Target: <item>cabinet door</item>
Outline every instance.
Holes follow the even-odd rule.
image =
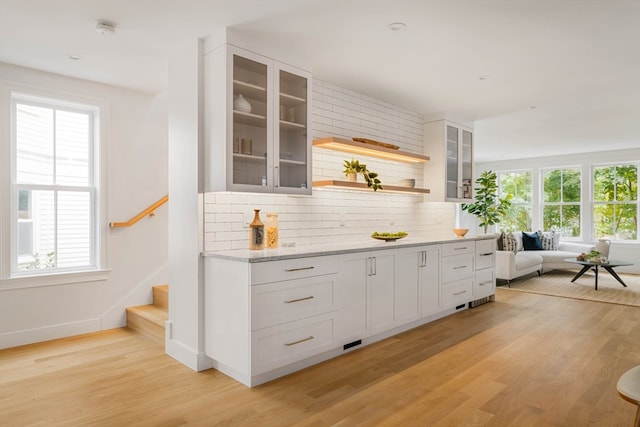
[[[441,304],[440,299],[440,250],[436,247],[430,247],[422,252],[422,262],[419,270],[420,282],[421,317],[425,317],[437,313],[440,309]]]
[[[394,307],[396,324],[399,325],[416,320],[420,317],[420,300],[419,296],[420,288],[420,271],[425,259],[425,251],[420,249],[413,248],[398,250],[396,266],[395,296]]]
[[[462,142],[460,152],[460,188],[461,194],[457,197],[464,199],[473,199],[472,188],[472,183],[473,173],[472,169],[473,165],[473,136],[471,132],[465,129],[460,129]]]
[[[229,52],[232,78],[231,121],[231,141],[227,142],[232,148],[232,164],[228,171],[229,189],[249,191],[271,191],[273,174],[270,167],[272,148],[272,136],[273,132],[271,124],[273,115],[272,98],[272,82],[273,69],[272,62],[262,57],[246,52],[239,52],[230,48]]]
[[[373,253],[369,260],[369,268],[368,272],[369,284],[369,299],[371,334],[373,335],[387,330],[394,326],[395,318],[394,314],[395,282],[395,267],[396,251],[377,251]]]
[[[368,253],[354,253],[340,256],[338,277],[336,288],[336,300],[339,308],[336,317],[336,340],[339,346],[367,336],[367,291],[369,259]]]
[[[278,112],[277,126],[275,126],[274,163],[274,192],[311,194],[311,140],[308,125],[310,121],[310,91],[311,80],[309,74],[285,65],[276,63],[276,83],[275,88],[277,96],[274,98],[277,104],[273,109]]]
[[[459,148],[460,145],[458,128],[450,125],[446,125],[446,199],[455,199],[459,198]]]

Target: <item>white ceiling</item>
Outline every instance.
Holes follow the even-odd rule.
[[[230,26],[309,57],[314,77],[427,115],[445,112],[476,123],[476,159],[480,161],[640,147],[640,0],[52,0],[0,0],[0,61],[155,93],[166,89],[167,55],[185,43]],[[117,24],[115,36],[98,35],[93,28],[100,18]],[[400,21],[407,24],[406,31],[391,32],[387,24]],[[69,60],[68,54],[78,55],[80,60]]]

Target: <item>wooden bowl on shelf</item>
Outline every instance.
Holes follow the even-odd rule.
[[[453,228],[453,231],[455,235],[459,238],[462,238],[468,233],[469,229],[465,228]]]

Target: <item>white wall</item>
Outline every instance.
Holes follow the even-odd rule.
[[[595,244],[596,239],[592,236],[591,223],[591,202],[590,196],[592,166],[611,163],[628,162],[640,162],[640,148],[636,149],[608,151],[578,154],[567,156],[545,156],[534,158],[480,163],[476,165],[476,172],[478,176],[482,171],[491,170],[495,172],[525,170],[532,172],[533,194],[534,207],[542,199],[541,178],[543,169],[558,167],[576,167],[581,169],[583,180],[582,242]],[[634,266],[617,268],[616,271],[640,274],[640,243],[619,241],[612,243],[609,258],[635,262]],[[532,221],[532,229],[542,229],[542,217],[535,212]],[[469,214],[463,213],[463,218]]]
[[[251,216],[254,208],[261,209],[263,221],[265,212],[279,213],[280,241],[293,241],[299,245],[368,239],[372,231],[400,231],[437,237],[453,237],[454,205],[450,203],[425,203],[421,195],[400,194],[366,191],[351,191],[320,188],[314,188],[312,197],[237,193],[206,193],[205,198],[205,237],[204,250],[209,251],[248,248],[248,230],[245,223],[246,214]],[[312,138],[336,136],[348,139],[357,136],[397,144],[405,151],[423,154],[423,119],[422,115],[328,83],[313,79]],[[418,187],[424,186],[423,164],[407,164],[313,147],[313,180],[343,179],[343,161],[354,157],[366,163],[369,169],[379,174],[383,184],[397,184],[402,178],[414,178]]]
[[[108,103],[108,126],[106,134],[107,172],[106,190],[107,194],[106,217],[101,227],[107,234],[107,268],[111,269],[107,280],[31,287],[27,288],[8,289],[7,280],[0,280],[0,347],[7,347],[122,326],[126,323],[124,307],[148,303],[152,300],[150,286],[168,282],[167,230],[167,206],[159,207],[154,218],[145,218],[133,227],[110,230],[106,223],[110,221],[125,221],[167,193],[167,131],[166,94],[154,96],[119,88],[0,63],[0,85],[26,85],[51,92],[102,99]],[[3,172],[1,177],[4,186],[7,175]]]

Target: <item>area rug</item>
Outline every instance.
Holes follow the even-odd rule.
[[[627,285],[626,289],[621,285],[606,271],[600,271],[598,277],[598,290],[594,290],[595,279],[592,271],[586,273],[575,282],[570,282],[577,272],[571,271],[554,270],[546,273],[539,277],[535,275],[519,278],[511,282],[511,288],[499,280],[498,284],[500,289],[549,295],[570,298],[627,305],[640,307],[640,275],[624,274],[618,274]]]

